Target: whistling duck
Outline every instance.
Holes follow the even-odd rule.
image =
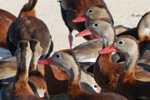
[[[6,48],[7,50],[7,45],[6,41],[7,33],[8,29],[11,24],[16,18],[14,15],[4,10],[0,9],[0,47]]]
[[[18,43],[17,53],[16,57],[17,55],[17,72],[15,78],[15,79],[11,93],[9,97],[9,100],[45,100],[43,99],[35,96],[32,90],[28,84],[29,76],[29,69],[30,61],[32,57],[32,51],[31,51],[29,42],[25,41],[22,41]]]
[[[62,93],[67,92],[68,88],[68,76],[66,72],[66,71],[63,70],[58,68],[54,65],[50,65],[46,62],[48,61],[42,61],[44,60],[38,62],[40,63],[38,68],[40,71],[40,68],[42,68],[47,84],[48,91],[50,95],[54,95]],[[95,92],[99,93],[101,90],[102,89],[98,86],[93,77],[90,73],[88,73],[83,70],[81,70],[81,77],[80,82],[83,90],[89,91],[91,92]],[[47,65],[42,65],[45,64]]]
[[[102,37],[100,40],[99,38],[97,39],[90,40],[81,44],[77,46],[72,49],[74,52],[76,56],[77,60],[79,63],[81,68],[85,69],[90,72],[92,72],[92,69],[89,68],[93,68],[92,67],[96,61],[97,58],[99,54],[97,53],[101,48],[102,50]],[[130,28],[125,27],[121,25],[117,25],[119,26],[115,26],[115,31],[117,31],[116,33],[120,34],[120,33],[125,31],[129,29]],[[121,57],[117,57],[117,54],[114,60],[113,58],[113,62],[117,62],[120,58]],[[113,57],[115,56],[114,54]]]
[[[130,100],[144,99],[149,100],[150,98],[150,94],[149,96],[150,90],[150,82],[148,82],[142,81],[137,78],[135,74],[136,74],[135,70],[138,62],[139,56],[139,49],[138,44],[135,38],[134,38],[130,36],[121,36],[115,40],[114,44],[109,47],[102,50],[99,52],[102,54],[113,52],[119,52],[124,55],[125,55],[126,60],[124,66],[124,68],[120,76],[117,87],[117,93],[121,94],[128,98]],[[144,74],[146,73],[141,73]]]
[[[59,51],[54,54],[53,55],[51,58],[47,59],[48,64],[49,63],[52,63],[56,65],[58,67],[62,69],[66,70],[67,73],[69,78],[68,89],[68,99],[71,100],[125,100],[127,99],[122,96],[114,93],[109,92],[111,93],[102,93],[98,94],[85,91],[81,89],[81,86],[79,82],[80,80],[80,70],[79,65],[76,59],[74,54],[72,50],[66,49],[68,50],[63,50]]]
[[[46,100],[48,100],[49,96],[47,90],[47,86],[43,76],[37,69],[36,67],[37,63],[38,60],[41,55],[42,51],[41,50],[40,43],[36,40],[31,40],[30,43],[31,45],[30,46],[33,53],[33,55],[30,63],[29,74],[29,85],[33,91],[35,95],[43,98]],[[6,100],[6,97],[9,97],[10,93],[10,92],[7,91],[11,91],[13,86],[14,78],[12,77],[13,78],[9,78],[2,81],[1,83],[2,83],[6,84],[2,87],[1,92],[1,96],[2,100],[4,97],[5,99]],[[13,66],[13,65],[11,66],[13,67],[10,67],[9,70],[12,70],[10,69],[14,67]],[[13,59],[13,63],[10,63],[12,64],[14,64],[15,61]],[[15,67],[13,70],[16,69]],[[5,67],[7,67],[6,65]]]
[[[96,61],[97,58],[99,54],[97,53],[101,48],[102,50],[102,37],[100,40],[99,38],[97,39],[90,40],[81,44],[77,46],[72,49],[74,52],[76,56],[77,60],[82,68],[82,66],[86,69],[88,67],[92,66]],[[117,25],[119,26],[115,26],[115,30],[117,34],[119,34],[125,31],[129,30],[130,29],[121,25]],[[114,61],[114,62],[118,61],[117,59],[112,61]]]
[[[149,20],[150,18],[150,12],[147,12],[147,13],[143,15],[143,16],[139,22],[136,28],[130,29],[129,29],[126,31],[122,33],[118,33],[120,34],[116,33],[119,35],[117,35],[118,37],[124,35],[130,35],[134,37],[139,41],[140,45],[140,54],[149,43],[150,38],[149,33],[149,28],[150,24],[149,26],[150,22]],[[85,31],[88,36],[89,35],[91,35],[91,33],[89,33],[90,29],[89,28],[83,31],[84,33]],[[86,36],[86,35],[82,35],[82,36]],[[86,23],[88,23],[87,21]],[[94,33],[93,35],[95,35]],[[77,34],[76,36],[78,36]],[[88,32],[88,34],[87,33]]]
[[[20,13],[17,19],[13,22],[9,28],[7,38],[7,44],[8,48],[10,51],[12,55],[14,55],[17,45],[17,43],[21,40],[25,40],[36,39],[40,41],[40,44],[43,49],[42,52],[42,56],[40,57],[47,57],[49,56],[52,49],[51,46],[53,45],[49,31],[47,27],[43,21],[39,19],[32,16],[23,16],[25,15],[29,12],[33,10],[36,4],[37,0],[29,0],[29,3],[25,4]]]
[[[69,32],[70,32],[68,37],[70,45],[70,48],[72,48],[72,44],[73,40],[72,33],[73,29],[74,29],[80,32],[84,30],[85,29],[84,22],[80,23],[75,23],[71,21],[77,17],[81,16],[86,10],[88,8],[92,6],[97,6],[94,8],[99,9],[100,13],[99,17],[100,15],[100,17],[103,16],[109,16],[109,14],[110,14],[104,1],[102,0],[62,0],[60,1],[61,11],[62,17],[65,23],[69,30]],[[86,40],[90,40],[96,38],[96,36],[86,36],[84,37]]]
[[[111,60],[111,58],[114,59],[111,55],[111,54],[103,55],[98,56],[97,60],[94,67],[94,72],[93,70],[94,77],[96,81],[102,88],[102,90],[107,91],[116,91],[116,88],[117,84],[120,74],[121,73],[124,66],[124,64],[122,63],[113,63]],[[111,23],[110,24],[110,20],[105,18],[101,18],[101,19],[95,21],[91,21],[91,23],[88,22],[87,25],[89,25],[89,29],[93,32],[93,34],[101,36],[101,37],[103,40],[103,48],[104,48],[110,45],[114,42],[115,36],[115,32],[113,27]],[[137,77],[141,79],[142,80],[149,80],[149,77],[150,73],[144,70],[140,67],[144,67],[143,66],[136,68]],[[140,72],[145,72],[145,74],[147,77],[147,79],[144,79],[146,78],[142,76],[141,77]],[[88,31],[77,34],[80,36],[86,34],[86,33]]]
[[[54,95],[62,93],[67,92],[68,88],[68,77],[67,73],[63,70],[59,69],[53,65],[47,65],[39,64],[38,66],[38,70],[41,72],[44,77],[47,84],[47,87],[49,95]],[[8,82],[6,81],[11,79],[8,77],[11,77],[15,75],[16,73],[17,67],[16,67],[17,65],[15,57],[8,57],[10,58],[6,58],[1,61],[0,68],[1,73],[0,75],[0,79],[5,79],[0,83],[4,84],[8,84],[9,80]],[[83,69],[81,72],[81,85],[84,90],[94,92],[99,92],[101,89],[97,84],[94,79],[92,75],[91,74],[86,72]],[[7,80],[5,78],[9,78]],[[2,86],[4,87],[6,85]],[[30,82],[30,79],[29,80]]]

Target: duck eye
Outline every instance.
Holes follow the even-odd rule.
[[[123,41],[119,41],[119,44],[123,44]]]
[[[93,9],[89,9],[88,11],[89,13],[93,13],[95,11]]]
[[[98,27],[100,25],[97,23],[93,25],[96,27]]]
[[[55,56],[58,58],[60,58],[60,55],[58,54]]]
[[[94,88],[97,88],[99,86],[95,85],[94,84]]]

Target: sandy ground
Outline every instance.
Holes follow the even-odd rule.
[[[54,52],[62,49],[66,49],[69,48],[68,36],[69,32],[62,19],[60,9],[60,4],[56,1],[58,0],[38,0],[38,2],[36,6],[37,17],[44,21],[48,27],[51,35],[52,35],[52,39],[54,43]],[[105,0],[106,3],[114,19],[115,23],[115,25],[123,25],[129,27],[136,27],[136,26],[139,21],[141,17],[145,12],[150,11],[150,0]],[[8,11],[16,16],[18,16],[20,10],[25,3],[29,1],[27,0],[0,0],[0,8]],[[78,38],[74,38],[73,45],[74,46],[76,46],[86,41],[81,37],[76,37]],[[10,56],[10,55],[8,50],[0,49],[0,56],[2,57],[6,56]],[[74,37],[77,32],[77,31],[75,31],[74,30],[73,35]]]

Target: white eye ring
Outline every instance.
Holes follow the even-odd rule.
[[[93,13],[95,11],[93,9],[89,9],[88,11],[89,13]]]
[[[95,22],[94,27],[98,27],[99,25],[100,24],[96,23]]]
[[[117,42],[121,45],[125,43],[122,41]]]

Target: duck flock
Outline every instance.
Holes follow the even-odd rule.
[[[120,25],[114,27],[114,20],[106,4],[103,0],[59,0],[61,10],[62,18],[69,31],[68,37],[70,49],[65,49],[57,51],[53,54],[52,54],[55,43],[52,38],[53,34],[49,32],[47,25],[37,16],[35,7],[39,0],[26,0],[28,1],[22,8],[21,7],[17,17],[4,9],[0,9],[0,47],[9,50],[12,56],[0,59],[0,100],[150,100],[150,42],[150,12],[146,12],[139,21],[136,27],[131,28]],[[79,33],[75,37],[82,37],[88,41],[73,47],[73,40],[72,31],[76,29]]]

